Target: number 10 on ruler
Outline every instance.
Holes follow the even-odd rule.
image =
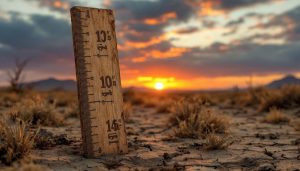
[[[71,12],[73,40],[76,68],[76,74],[78,89],[78,93],[80,104],[80,111],[81,129],[84,154],[88,157],[97,157],[106,154],[126,153],[128,149],[125,130],[124,118],[122,110],[123,101],[122,97],[120,76],[118,55],[114,21],[115,20],[111,10],[98,9],[82,7],[73,7]]]

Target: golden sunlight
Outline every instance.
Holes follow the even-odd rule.
[[[154,86],[155,89],[158,90],[163,90],[164,88],[164,84],[161,82],[156,82]]]

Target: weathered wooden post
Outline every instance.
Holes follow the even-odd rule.
[[[76,67],[76,73],[78,89],[78,94],[80,105],[80,112],[81,128],[84,154],[88,157],[97,157],[106,154],[126,153],[128,150],[122,106],[123,101],[122,97],[117,44],[113,11],[108,9],[101,9],[82,7],[73,7],[71,10],[71,15],[73,39],[73,43]]]

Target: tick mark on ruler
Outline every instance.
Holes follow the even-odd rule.
[[[115,101],[111,100],[99,100],[97,101],[91,101],[87,103],[113,103]]]
[[[103,56],[107,57],[109,55],[105,54],[100,55],[102,54],[98,54],[93,56],[102,57]]]

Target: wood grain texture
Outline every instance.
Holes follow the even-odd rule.
[[[114,20],[114,16],[112,10],[106,9],[100,9],[81,7],[73,7],[71,10],[71,15],[74,51],[76,67],[76,74],[78,89],[78,94],[80,105],[80,112],[81,128],[84,154],[88,157],[96,157],[107,154],[127,153],[128,147],[126,137],[124,118],[122,112],[123,98],[122,100],[121,84],[115,27]]]

